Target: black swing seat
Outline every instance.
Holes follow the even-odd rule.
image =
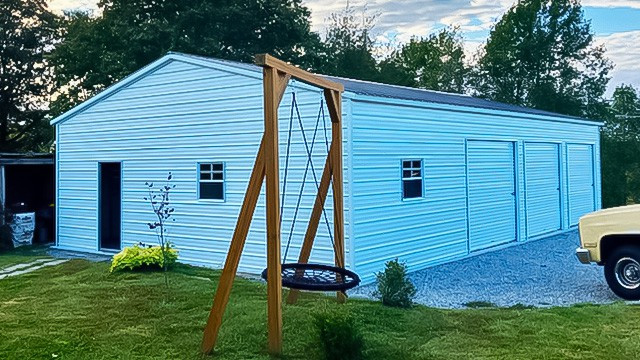
[[[360,279],[357,274],[349,270],[342,268],[333,266],[318,264],[290,263],[281,264],[282,282],[282,286],[291,289],[313,291],[345,291],[354,288],[360,284]],[[263,270],[261,277],[267,281],[267,269]]]

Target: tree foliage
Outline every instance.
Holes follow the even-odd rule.
[[[99,4],[101,15],[94,17],[86,13],[66,14],[66,34],[63,42],[57,46],[52,58],[55,68],[59,86],[67,85],[71,92],[63,92],[53,109],[58,113],[160,57],[169,51],[175,51],[240,61],[250,62],[255,54],[266,52],[304,67],[312,66],[317,52],[321,50],[319,36],[310,30],[310,11],[301,4],[301,0],[183,0],[179,1],[161,0],[102,0]]]
[[[466,64],[462,35],[457,28],[447,28],[423,38],[415,38],[386,55],[374,34],[378,15],[349,5],[327,19],[328,27],[324,37],[310,30],[310,11],[298,0],[100,0],[97,15],[79,12],[67,13],[62,21],[47,10],[45,0],[0,0],[2,23],[0,35],[0,150],[41,150],[49,144],[51,131],[44,117],[56,116],[170,51],[175,51],[247,62],[257,53],[268,52],[318,73],[458,93],[469,92],[488,99],[571,115],[607,121],[602,136],[603,197],[605,207],[640,201],[640,161],[635,160],[639,150],[638,93],[630,86],[619,86],[609,107],[603,99],[612,65],[605,55],[605,48],[595,45],[593,32],[578,0],[520,0],[500,18],[472,66]],[[50,96],[55,90],[55,99],[45,111]]]
[[[479,57],[473,83],[477,94],[494,100],[577,116],[596,116],[601,113],[601,100],[607,86],[611,64],[604,55],[605,49],[595,44],[589,21],[585,19],[583,11],[578,0],[521,0],[505,13],[492,30],[485,46]]]
[[[621,85],[615,90],[609,113],[605,122],[601,138],[603,205],[605,207],[620,206],[629,203],[640,203],[640,150],[640,98],[636,89],[627,85]]]
[[[25,151],[46,149],[51,141],[52,133],[45,118],[48,95],[51,87],[52,73],[45,59],[58,35],[58,22],[56,16],[48,10],[45,0],[0,0],[0,145],[0,151]]]
[[[433,90],[458,93],[464,93],[468,69],[465,63],[463,40],[458,28],[445,28],[424,38],[413,38],[388,59],[384,60],[381,66],[382,77],[385,81],[393,84],[418,87]]]
[[[377,62],[374,56],[375,44],[371,34],[376,22],[377,14],[369,14],[365,7],[360,14],[356,9],[348,4],[343,10],[329,15],[327,32],[323,42],[325,56],[321,57],[316,70],[324,74],[363,80],[376,80],[378,76]]]

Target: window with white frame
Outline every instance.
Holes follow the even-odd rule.
[[[402,183],[403,199],[419,198],[423,196],[423,187],[422,160],[418,159],[414,159],[410,160],[402,160]]]
[[[199,163],[199,199],[205,199],[224,200],[224,163],[220,162],[216,162],[212,163]]]

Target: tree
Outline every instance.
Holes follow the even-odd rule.
[[[0,147],[0,151],[42,151],[48,148],[52,138],[52,134],[44,117],[52,75],[45,59],[58,35],[57,27],[58,23],[56,16],[48,10],[45,0],[0,0]]]
[[[601,113],[602,103],[601,99],[609,79],[608,75],[613,65],[604,57],[605,48],[595,45],[589,21],[585,19],[579,0],[521,0],[507,11],[491,31],[483,50],[479,54],[478,63],[474,73],[473,84],[478,95],[498,101],[541,109],[576,116],[593,116]]]
[[[412,86],[433,90],[458,93],[463,93],[465,89],[466,79],[468,72],[468,68],[465,64],[463,41],[458,28],[446,28],[425,38],[414,38],[381,64],[381,76],[387,82],[399,85]]]
[[[298,0],[103,0],[99,3],[101,14],[95,17],[85,13],[71,13],[66,15],[66,33],[63,41],[56,48],[51,59],[56,71],[58,85],[74,92],[64,91],[51,108],[58,113],[160,57],[170,50],[239,61],[251,62],[255,54],[267,52],[307,68],[315,64],[316,54],[321,49],[319,36],[311,31],[309,21],[310,11]]]
[[[622,85],[615,90],[607,118],[602,132],[601,143],[603,203],[604,207],[621,206],[629,202],[636,203],[640,202],[640,159],[638,155],[640,151],[640,99],[636,90],[632,86]]]
[[[362,14],[358,14],[356,9],[348,4],[342,11],[331,14],[328,20],[329,24],[323,43],[325,48],[325,57],[316,70],[325,74],[363,80],[377,80],[378,76],[377,64],[374,54],[375,44],[371,34],[377,18],[377,14],[368,14],[366,8],[363,9]]]
[[[175,222],[175,218],[172,217],[175,210],[171,205],[170,200],[170,191],[176,187],[176,185],[171,185],[172,173],[169,171],[166,184],[154,188],[154,182],[145,182],[148,189],[148,196],[143,199],[149,202],[156,217],[156,220],[147,224],[150,230],[155,230],[162,255],[162,267],[164,272],[165,284],[168,288],[168,281],[167,272],[169,263],[168,259],[172,251],[171,244],[167,238],[168,224],[169,220]]]

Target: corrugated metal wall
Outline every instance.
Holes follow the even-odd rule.
[[[532,115],[527,115],[420,102],[359,95],[352,100],[352,160],[353,246],[356,269],[365,281],[372,281],[374,273],[382,269],[385,261],[397,258],[406,262],[412,270],[467,256],[475,249],[515,239],[519,242],[527,240],[527,198],[533,206],[530,210],[530,237],[557,226],[558,220],[535,220],[543,205],[535,205],[537,199],[548,198],[551,184],[556,184],[556,178],[536,184],[540,178],[559,170],[553,164],[554,160],[543,155],[539,163],[533,160],[539,156],[529,152],[529,185],[525,188],[525,141],[531,152],[534,143],[559,143],[561,160],[559,171],[562,175],[560,194],[567,194],[567,181],[566,144],[573,142],[594,143],[595,159],[599,158],[599,128],[597,124]],[[475,218],[473,210],[467,223],[467,209],[472,210],[475,199],[482,203],[482,193],[474,194],[474,181],[482,181],[475,176],[483,176],[491,185],[484,189],[490,192],[497,191],[492,176],[503,180],[504,204],[515,200],[516,210],[512,217],[507,214],[506,206],[497,214],[481,210]],[[424,165],[424,198],[402,200],[400,172],[400,160],[422,158]],[[561,221],[563,229],[569,229],[568,197],[563,195]],[[496,145],[498,153],[489,156],[482,162],[483,156],[474,150],[488,144]],[[499,240],[490,237],[506,215],[509,225],[504,227],[504,236]],[[513,169],[515,196],[507,192],[510,175],[508,169]],[[594,163],[596,194],[600,193],[599,164]],[[510,146],[514,146],[511,152],[516,157],[512,167],[508,155]],[[542,174],[536,174],[536,168],[553,167]],[[477,247],[468,241],[470,235],[477,238]],[[499,156],[501,166],[492,166]],[[471,205],[467,207],[467,189]],[[583,214],[586,207],[574,212]],[[595,205],[600,206],[599,195]],[[471,145],[467,154],[467,144]]]
[[[58,168],[60,174],[58,192],[58,245],[64,249],[97,252],[97,179],[98,161],[122,161],[123,190],[122,229],[123,247],[139,242],[156,243],[156,237],[145,225],[154,218],[149,205],[144,201],[146,180],[161,183],[169,171],[173,171],[176,188],[172,197],[176,221],[170,226],[169,237],[179,250],[181,260],[189,263],[219,267],[224,261],[263,129],[261,73],[247,73],[222,65],[215,69],[174,61],[150,74],[58,125]],[[308,141],[312,139],[319,108],[321,93],[299,83],[287,90],[280,108],[281,182],[283,179],[292,90],[296,90]],[[282,227],[283,250],[287,241],[307,159],[298,125],[295,119]],[[241,261],[240,271],[258,273],[265,265],[265,239],[264,186]],[[225,163],[226,201],[197,200],[197,163],[220,161]],[[317,189],[310,172],[306,181],[288,260],[296,260]],[[333,263],[333,254],[326,227],[322,222],[312,256],[314,261]],[[313,152],[315,167],[319,179],[326,156],[324,133],[320,127]],[[345,117],[344,146],[348,150],[349,133],[348,123]],[[345,204],[349,204],[349,177],[345,176]],[[344,167],[349,168],[350,160],[345,154]],[[349,102],[345,99],[344,110],[349,112]],[[331,226],[333,213],[329,211],[327,215]],[[328,197],[327,206],[330,210],[332,198]],[[345,219],[350,219],[347,205]],[[346,237],[351,233],[346,223]],[[329,129],[330,121],[326,112]]]

